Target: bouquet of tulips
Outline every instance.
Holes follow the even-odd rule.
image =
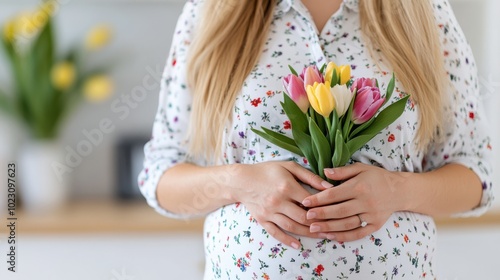
[[[281,104],[284,111],[291,122],[293,138],[261,126],[262,130],[252,129],[255,133],[274,144],[293,153],[306,158],[312,171],[326,180],[323,169],[342,166],[348,163],[352,155],[381,131],[396,120],[403,112],[408,99],[408,95],[381,110],[385,103],[390,99],[395,87],[395,79],[394,74],[388,85],[384,96],[382,96],[377,79],[360,78],[356,80],[351,80],[351,69],[349,65],[338,66],[331,62],[319,69],[315,66],[306,67],[300,75],[290,66],[291,73],[283,79],[285,89],[284,100]]]

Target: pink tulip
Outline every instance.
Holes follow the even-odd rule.
[[[304,82],[301,78],[296,76],[292,74],[290,74],[284,78],[283,77],[283,82],[285,90],[293,101],[294,101],[305,114],[309,108],[310,104],[307,95],[304,84]]]
[[[300,76],[303,79],[305,88],[309,85],[313,86],[315,82],[318,83],[324,83],[324,79],[321,73],[318,68],[315,65],[304,68]]]
[[[354,124],[361,124],[371,119],[376,113],[385,101],[385,98],[381,98],[380,91],[377,87],[371,87],[367,86],[357,90],[356,98],[353,105],[353,111],[352,120]]]
[[[360,78],[359,78],[355,80],[351,87],[351,91],[354,92],[355,90],[355,89],[359,91],[361,89],[365,87],[376,87],[377,81],[376,83],[376,79]]]

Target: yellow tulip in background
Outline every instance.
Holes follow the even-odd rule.
[[[107,45],[111,39],[112,35],[112,32],[110,27],[105,25],[99,25],[92,29],[88,35],[85,42],[85,46],[88,50],[93,51],[100,49]]]
[[[96,75],[98,76],[91,77],[86,81],[83,87],[83,93],[87,100],[94,102],[100,101],[104,100],[108,98],[112,92],[114,86],[112,82],[107,76],[103,75]]]
[[[11,20],[4,25],[3,30],[3,35],[6,41],[10,43],[13,42],[15,35],[15,22],[12,20]]]
[[[332,78],[334,69],[336,72],[336,78],[340,85],[345,85],[351,78],[351,69],[350,65],[342,65],[338,66],[333,62],[329,62],[326,69],[325,80],[331,83],[332,83]]]
[[[10,92],[4,92],[0,87],[0,110],[19,120],[24,123],[32,137],[38,139],[51,139],[56,138],[63,119],[74,105],[84,97],[92,101],[102,101],[111,95],[113,90],[112,82],[105,74],[108,64],[97,69],[87,66],[85,62],[89,60],[88,53],[84,51],[88,48],[94,50],[102,48],[109,43],[111,36],[111,28],[101,25],[93,29],[85,39],[79,44],[73,44],[74,48],[64,51],[57,49],[58,45],[55,41],[53,16],[56,11],[61,11],[58,1],[45,1],[35,10],[21,13],[8,21],[2,26],[3,33],[0,42],[5,52],[13,79]],[[6,84],[3,80],[0,85]]]
[[[76,74],[76,70],[74,64],[69,62],[63,62],[56,65],[55,66],[52,71],[51,76],[52,83],[56,89],[63,91],[68,90],[74,83]]]

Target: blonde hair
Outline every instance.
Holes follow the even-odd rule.
[[[383,57],[387,60],[407,93],[411,94],[412,101],[419,105],[419,125],[415,140],[417,149],[425,151],[429,143],[442,140],[442,135],[437,134],[443,130],[445,118],[445,106],[449,102],[444,64],[437,25],[434,15],[431,0],[424,1],[420,0],[360,0],[360,13],[361,27],[364,35],[372,44],[374,48],[379,48]]]
[[[231,116],[236,96],[240,91],[245,80],[258,61],[272,20],[276,0],[205,0],[203,14],[194,40],[191,45],[188,63],[189,75],[188,81],[193,93],[193,100],[189,133],[189,156],[203,157],[209,160],[217,159],[222,150],[222,137],[224,129]],[[445,92],[445,74],[438,33],[430,1],[414,0],[360,0],[360,14],[362,31],[375,48],[379,48],[382,54],[387,60],[407,92],[412,94],[413,100],[419,104],[419,127],[416,137],[418,148],[422,150],[432,141],[436,139],[436,133],[443,125],[443,108]]]

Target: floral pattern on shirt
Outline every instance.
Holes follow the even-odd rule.
[[[299,237],[303,248],[295,250],[280,243],[265,231],[241,203],[223,206],[206,217],[204,231],[206,262],[205,279],[433,279],[436,232],[434,221],[430,216],[407,212],[395,212],[380,230],[360,240],[345,243],[328,240]],[[271,144],[253,133],[250,128],[263,126],[291,136],[290,123],[280,106],[283,96],[281,79],[289,73],[288,64],[298,69],[304,66],[334,61],[338,64],[351,64],[353,77],[376,77],[384,89],[393,71],[379,57],[376,65],[361,34],[358,10],[358,0],[344,0],[339,11],[333,15],[319,35],[306,8],[297,0],[280,0],[275,9],[275,15],[260,60],[250,74],[235,102],[232,122],[224,131],[223,164],[241,163],[250,164],[273,160],[293,160],[307,168],[307,160]],[[413,142],[418,125],[418,106],[409,101],[403,116],[385,129],[353,155],[354,160],[396,171],[425,172],[453,162],[465,165],[476,173],[484,184],[481,204],[475,209],[459,215],[480,215],[490,206],[493,198],[488,159],[491,150],[484,113],[481,107],[476,66],[470,49],[447,0],[434,0],[433,4],[443,47],[443,57],[452,85],[449,94],[456,103],[450,117],[449,130],[444,132],[447,141],[433,145],[426,154],[416,151]],[[161,208],[156,198],[156,188],[160,177],[167,169],[180,162],[186,161],[186,131],[188,124],[192,97],[186,84],[186,55],[201,8],[200,1],[188,1],[176,27],[172,46],[164,72],[158,110],[154,123],[152,139],[146,146],[144,168],[139,177],[139,185],[149,204],[162,214],[176,218],[188,218],[191,216],[171,213]],[[404,90],[398,81],[392,102],[404,96]]]

